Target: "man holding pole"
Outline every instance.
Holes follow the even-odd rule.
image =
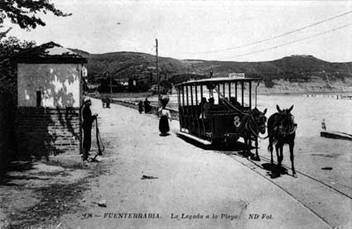
[[[91,134],[92,124],[97,117],[97,114],[93,115],[92,114],[90,108],[91,104],[91,100],[88,98],[87,97],[84,101],[82,113],[83,119],[82,125],[83,131],[83,153],[82,157],[83,161],[87,161],[89,154],[89,153],[91,146]]]

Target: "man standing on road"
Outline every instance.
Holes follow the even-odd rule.
[[[151,107],[150,102],[147,97],[144,102],[144,109],[145,113],[149,113],[151,111]]]
[[[82,113],[83,119],[82,125],[83,131],[83,155],[82,157],[83,161],[87,161],[89,154],[89,153],[91,146],[91,133],[92,125],[93,121],[97,118],[97,114],[93,115],[92,114],[90,108],[91,104],[91,100],[88,98],[86,98],[84,102],[83,107]]]

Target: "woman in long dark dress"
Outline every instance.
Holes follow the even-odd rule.
[[[138,108],[140,115],[143,111],[143,102],[141,101],[140,100],[138,104]]]
[[[162,136],[166,136],[170,130],[169,123],[169,118],[171,121],[171,115],[169,110],[165,108],[168,101],[168,98],[164,98],[161,100],[161,104],[162,106],[159,110],[160,119],[159,122],[159,130]]]

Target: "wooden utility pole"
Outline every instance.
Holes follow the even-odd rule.
[[[157,80],[158,84],[157,87],[158,97],[158,101],[160,101],[160,79],[159,75],[158,60],[158,39],[155,39],[156,45],[156,68]]]

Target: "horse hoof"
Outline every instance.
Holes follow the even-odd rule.
[[[255,161],[260,161],[260,157],[258,156],[252,156],[251,159]]]
[[[272,172],[270,175],[271,178],[274,179],[280,177],[280,173]]]
[[[292,176],[295,178],[297,178],[296,172],[295,174],[294,172]]]

